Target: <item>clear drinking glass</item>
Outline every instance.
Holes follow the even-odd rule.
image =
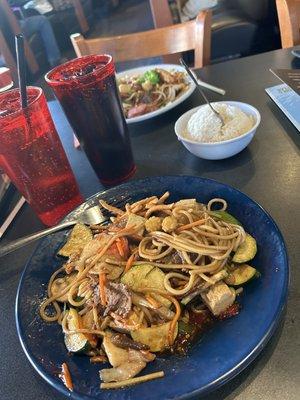
[[[27,87],[28,107],[21,110],[19,89],[14,89],[0,94],[0,167],[9,177],[31,206],[43,223],[50,226],[56,224],[63,217],[83,201],[71,168],[59,138],[49,111],[46,100],[41,88],[35,87]]]

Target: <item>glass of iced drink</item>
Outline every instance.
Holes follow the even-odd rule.
[[[69,212],[83,201],[71,168],[56,130],[48,108],[46,100],[41,88],[35,87],[27,87],[28,107],[21,109],[19,88],[0,93],[0,167],[8,176],[36,213],[43,223],[49,226],[56,224]]]
[[[99,179],[104,185],[112,185],[120,183],[133,175],[136,169],[133,158],[127,125],[123,113],[115,78],[115,68],[111,55],[91,55],[72,60],[55,68],[46,74],[45,80],[50,85],[61,104],[68,119],[79,141]]]

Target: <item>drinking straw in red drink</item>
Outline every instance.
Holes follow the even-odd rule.
[[[27,103],[26,82],[26,65],[25,61],[24,44],[24,38],[22,34],[19,34],[15,36],[15,42],[17,61],[18,77],[19,87],[21,98],[21,104],[23,109],[27,108]]]

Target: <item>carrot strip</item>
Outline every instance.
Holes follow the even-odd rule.
[[[172,321],[171,322],[168,334],[168,340],[170,345],[172,345],[174,341],[174,332],[176,325],[181,313],[181,308],[178,302],[174,297],[172,301],[176,308],[176,312],[174,317]]]
[[[63,363],[62,366],[62,372],[61,376],[63,380],[65,385],[68,389],[68,390],[73,391],[73,384],[70,372],[67,364],[65,363]]]
[[[125,269],[124,272],[130,271],[129,270],[132,266],[134,261],[135,255],[136,254],[131,254],[131,255],[128,259],[126,263]]]
[[[106,280],[106,274],[102,272],[99,275],[99,288],[101,304],[104,306],[107,304],[107,298],[105,290]]]
[[[196,221],[192,223],[191,223],[181,226],[178,228],[177,227],[177,232],[180,232],[187,229],[200,225],[204,224],[206,221],[206,219],[201,219]]]
[[[146,294],[145,297],[148,302],[156,309],[160,308],[161,306],[162,305],[151,296],[152,295]]]
[[[116,241],[116,245],[119,253],[122,258],[125,256],[124,247],[123,248],[123,243],[120,239],[119,237]]]

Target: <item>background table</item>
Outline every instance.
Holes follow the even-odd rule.
[[[266,208],[277,222],[286,240],[292,270],[289,300],[284,320],[271,341],[255,362],[236,378],[215,392],[204,398],[208,400],[227,399],[252,400],[295,400],[300,398],[300,343],[299,338],[300,326],[299,317],[300,313],[299,292],[300,282],[299,261],[300,257],[299,244],[300,165],[299,152],[300,136],[297,131],[265,93],[263,88],[280,83],[267,69],[272,68],[287,68],[300,66],[292,57],[289,50],[280,50],[211,66],[198,71],[202,79],[226,89],[227,93],[223,99],[245,101],[258,108],[262,116],[262,122],[252,143],[241,153],[229,159],[221,161],[211,161],[201,160],[193,156],[177,141],[173,129],[174,122],[184,112],[202,102],[196,90],[188,101],[162,116],[139,124],[130,126],[133,148],[138,169],[135,178],[158,175],[175,174],[196,175],[215,179],[233,186],[243,191]],[[0,340],[0,400],[62,400],[62,396],[58,394],[39,377],[27,360],[20,346],[15,329],[14,311],[15,297],[20,274],[35,245],[31,245],[0,260],[0,309],[1,313]],[[74,149],[71,129],[56,102],[50,102],[50,109],[83,193],[86,197],[98,191],[102,188],[83,153]],[[11,240],[39,229],[42,225],[26,205],[14,222],[3,241]],[[223,100],[216,95],[209,94],[212,100]]]

